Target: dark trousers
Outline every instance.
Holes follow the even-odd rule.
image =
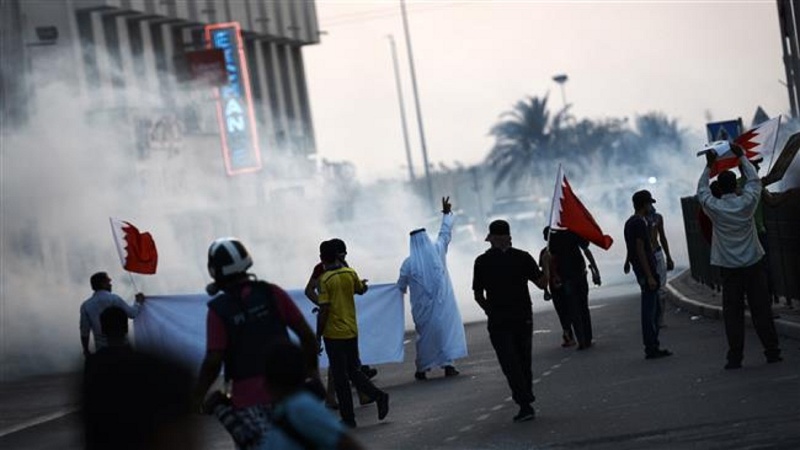
[[[512,400],[519,405],[528,405],[534,401],[532,378],[532,343],[533,327],[531,318],[512,321],[493,322],[490,316],[488,326],[488,330],[491,342],[497,356],[498,360],[512,393]]]
[[[360,369],[360,363],[358,351],[358,338],[344,339],[332,339],[324,338],[326,352],[329,360],[330,369],[333,375],[335,390],[341,416],[344,421],[354,421],[354,409],[351,391],[351,380],[359,391],[365,394],[371,399],[377,399],[383,392],[374,385]]]
[[[553,304],[563,331],[567,332],[572,330],[572,321],[569,306],[563,294],[562,287],[551,291]]]
[[[643,342],[646,354],[653,354],[660,348],[658,319],[660,307],[658,288],[650,290],[645,279],[643,278],[638,280],[641,291],[641,323]]]
[[[778,356],[780,352],[776,330],[774,324],[767,284],[767,275],[762,261],[757,264],[742,268],[721,268],[723,300],[723,315],[729,348],[727,356],[728,361],[739,362],[743,359],[744,339],[744,299],[746,295],[754,328],[764,348],[764,353],[767,357]]]
[[[591,344],[593,338],[591,320],[588,304],[588,284],[585,273],[583,276],[570,279],[564,280],[561,290],[569,309],[569,313],[574,330],[576,339],[579,345],[584,346]]]

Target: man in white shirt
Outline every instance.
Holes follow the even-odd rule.
[[[89,337],[91,333],[94,337],[95,351],[108,346],[108,341],[101,327],[100,316],[105,309],[111,306],[119,307],[125,312],[129,318],[134,318],[138,315],[141,305],[144,301],[144,294],[137,292],[135,304],[130,305],[117,295],[112,293],[111,279],[106,272],[97,272],[90,277],[90,283],[94,293],[90,298],[83,302],[80,308],[80,330],[81,342],[84,356],[88,357],[91,353],[89,349]]]
[[[744,345],[744,299],[746,295],[754,326],[763,346],[767,362],[774,363],[782,361],[768,293],[767,275],[765,270],[764,251],[758,240],[754,217],[762,189],[756,170],[745,156],[742,148],[731,143],[732,151],[739,160],[746,181],[739,195],[736,191],[736,175],[730,171],[721,172],[717,180],[723,196],[716,198],[712,195],[709,185],[709,173],[717,155],[712,152],[706,153],[707,165],[698,182],[697,197],[703,210],[713,223],[713,230],[710,261],[712,265],[720,267],[723,281],[723,315],[729,348],[725,369],[741,369]]]

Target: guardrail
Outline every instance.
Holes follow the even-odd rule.
[[[800,300],[800,202],[795,196],[774,206],[763,204],[764,223],[767,230],[767,260],[774,293],[789,300]],[[710,244],[703,235],[699,218],[700,206],[695,196],[681,198],[681,202],[689,257],[691,275],[693,279],[717,290],[722,289],[719,268],[710,265]]]

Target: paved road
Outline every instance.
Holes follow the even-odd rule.
[[[584,352],[561,348],[556,315],[550,310],[535,315],[534,369],[537,417],[535,421],[515,425],[510,419],[516,412],[482,323],[467,326],[470,357],[457,364],[463,375],[452,379],[434,378],[424,382],[413,381],[413,343],[407,347],[406,363],[381,366],[376,382],[392,395],[390,414],[385,422],[378,422],[374,405],[358,408],[356,437],[369,448],[386,449],[449,448],[510,449],[591,448],[595,449],[684,448],[800,448],[800,342],[783,339],[784,363],[765,365],[755,333],[748,331],[744,369],[731,372],[723,370],[725,346],[722,323],[672,308],[667,317],[668,327],[662,333],[662,343],[676,353],[673,357],[645,362],[640,344],[638,295],[632,286],[593,290],[591,304],[597,346]],[[68,415],[0,437],[1,449],[76,449],[81,447],[76,415]],[[212,419],[198,419],[209,449],[229,449],[233,447],[224,431]]]

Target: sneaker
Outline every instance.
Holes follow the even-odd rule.
[[[576,342],[571,332],[564,332],[562,335],[562,342],[561,346],[566,348],[567,347],[573,346],[577,343]]]
[[[427,379],[426,374],[425,372],[416,372],[415,371],[414,378],[419,381],[423,381]]]
[[[518,414],[513,417],[513,422],[517,423],[522,422],[533,420],[535,417],[535,411],[531,405],[524,405],[520,407]]]
[[[649,353],[647,353],[645,359],[657,359],[670,356],[673,354],[671,351],[664,349],[660,349]]]
[[[451,377],[459,375],[461,373],[453,366],[449,366],[449,365],[444,367],[445,375],[445,377]]]
[[[732,370],[739,369],[743,366],[742,365],[741,361],[728,361],[724,367],[725,370]]]
[[[579,344],[577,350],[584,350],[589,348],[593,346],[594,345],[590,342],[582,344]]]
[[[367,365],[362,365],[360,368],[361,370],[367,377],[370,380],[376,376],[378,372],[377,369],[371,367]]]
[[[377,404],[378,416],[378,420],[383,420],[387,415],[389,411],[389,393],[382,392],[376,399]]]

